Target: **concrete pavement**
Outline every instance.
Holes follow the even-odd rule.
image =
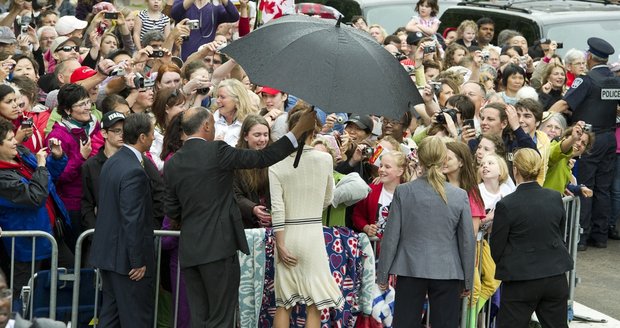
[[[575,295],[575,301],[595,310],[605,314],[612,318],[620,320],[620,241],[609,240],[607,249],[600,249],[589,247],[587,251],[578,253],[577,262],[577,275],[581,280],[576,288]],[[613,325],[607,325],[595,324],[591,327],[620,327],[620,323],[616,321]],[[576,305],[574,313],[581,314]],[[582,324],[575,327],[585,327]]]

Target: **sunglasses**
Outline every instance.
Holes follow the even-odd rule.
[[[80,49],[79,46],[62,46],[64,47],[60,47],[55,51],[71,52],[72,50],[76,52],[79,52]]]

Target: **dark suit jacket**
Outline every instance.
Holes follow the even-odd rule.
[[[166,213],[170,218],[181,222],[180,253],[180,262],[183,268],[214,262],[232,256],[239,250],[247,254],[249,251],[243,228],[240,211],[234,197],[233,188],[233,175],[235,169],[242,169],[266,167],[279,162],[295,150],[288,137],[284,137],[261,151],[234,148],[222,141],[207,142],[203,139],[189,139],[164,166],[164,178],[166,186],[166,199],[165,203]]]
[[[515,191],[498,202],[495,208],[493,228],[490,240],[491,253],[496,265],[495,279],[505,281],[518,281],[538,279],[562,274],[572,269],[574,264],[568,252],[563,240],[566,217],[561,194],[556,191],[544,188],[535,182],[520,184]]]
[[[126,275],[133,268],[147,267],[146,276],[154,274],[155,265],[153,232],[152,223],[153,214],[149,178],[138,160],[132,151],[126,147],[122,147],[119,151],[106,161],[102,168],[100,176],[99,201],[95,232],[90,255],[92,265],[98,268]]]
[[[81,167],[83,191],[81,200],[82,228],[84,231],[95,227],[98,200],[99,198],[99,181],[102,168],[107,159],[104,151],[104,147],[101,147],[97,155],[88,159]],[[147,157],[143,155],[144,169],[149,178],[152,198],[153,210],[153,229],[161,229],[163,220],[163,205],[165,190],[162,178],[158,170],[155,166]]]

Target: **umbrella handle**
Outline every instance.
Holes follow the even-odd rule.
[[[296,155],[293,166],[295,167],[293,168],[297,168],[301,157],[307,136],[307,132],[304,132],[301,137],[298,141],[298,146]]]

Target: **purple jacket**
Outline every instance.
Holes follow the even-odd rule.
[[[190,31],[189,41],[183,41],[181,56],[184,61],[202,45],[213,41],[215,37],[218,26],[222,23],[232,23],[239,20],[240,15],[233,3],[229,0],[226,6],[219,5],[215,6],[210,2],[199,9],[193,3],[186,11],[183,6],[183,0],[175,0],[171,12],[171,18],[178,22],[185,18],[192,20],[199,20],[201,25],[199,29]]]
[[[51,138],[56,138],[62,142],[61,146],[68,158],[68,162],[63,172],[58,178],[56,182],[57,191],[66,207],[70,211],[79,211],[81,207],[82,186],[81,171],[81,166],[85,161],[80,152],[79,140],[85,138],[85,129],[77,128],[70,131],[63,125],[57,122],[53,126],[52,130],[47,137],[46,142]],[[97,122],[89,137],[91,141],[91,146],[93,150],[98,149],[103,145],[103,139],[100,132],[100,124]],[[90,156],[94,156],[97,152],[93,151]]]

